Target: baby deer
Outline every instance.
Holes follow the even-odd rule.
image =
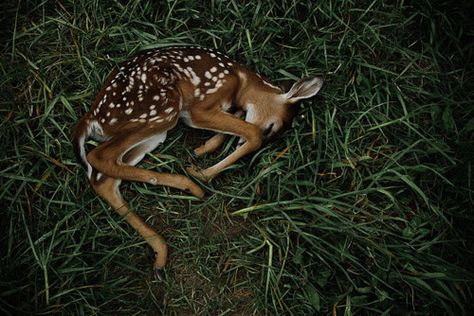
[[[190,127],[214,131],[218,133],[193,151],[198,156],[215,151],[223,142],[226,134],[240,136],[241,142],[234,152],[218,163],[207,169],[188,168],[188,174],[207,182],[241,158],[261,147],[262,141],[271,137],[291,123],[295,102],[314,96],[321,88],[323,80],[319,77],[296,82],[288,91],[284,91],[264,80],[257,74],[236,63],[223,54],[209,49],[194,47],[173,47],[144,52],[118,66],[109,76],[90,109],[82,118],[73,132],[73,139],[76,151],[87,167],[88,178],[95,192],[109,203],[149,244],[155,252],[154,268],[157,273],[166,265],[167,247],[164,239],[138,216],[129,209],[119,190],[119,186],[122,180],[146,182],[155,185],[160,184],[188,191],[200,199],[205,195],[201,188],[186,176],[166,173],[159,173],[134,166],[166,139],[167,131],[174,127],[180,117]],[[102,143],[86,155],[84,144],[89,137]],[[245,120],[239,118],[245,112]]]

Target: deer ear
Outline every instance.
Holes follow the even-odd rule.
[[[315,77],[310,79],[302,79],[293,84],[289,91],[285,94],[286,98],[292,103],[294,103],[302,99],[306,99],[312,97],[318,93],[322,86],[324,81],[322,77]]]

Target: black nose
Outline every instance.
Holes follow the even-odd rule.
[[[271,132],[274,125],[274,123],[271,123],[271,124],[267,126],[267,127],[263,132],[263,136],[265,136],[265,137],[269,135]]]

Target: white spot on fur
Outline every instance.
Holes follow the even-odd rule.
[[[194,86],[198,86],[201,81],[201,79],[199,78],[191,67],[187,67],[186,69],[189,73],[190,80],[191,82]]]
[[[217,88],[209,89],[205,92],[207,93],[205,94],[212,94],[216,92],[219,88],[215,87]]]
[[[161,119],[161,116],[157,115],[158,116],[153,117],[150,119],[148,120],[151,122],[156,121]],[[163,121],[162,119],[161,121]]]
[[[163,120],[160,116],[156,116],[154,117],[149,119],[149,121],[157,121],[158,123],[163,122]]]

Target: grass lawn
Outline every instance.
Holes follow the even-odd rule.
[[[473,5],[449,1],[347,1],[216,1],[59,0],[51,1],[7,0],[0,4],[1,38],[0,82],[0,315],[62,314],[73,315],[469,315],[473,307],[474,246],[474,103],[473,48],[474,40]],[[208,184],[200,183],[208,196],[204,202],[177,190],[138,183],[123,183],[122,192],[132,208],[167,239],[170,255],[163,282],[153,279],[149,247],[110,207],[93,193],[81,163],[76,160],[70,140],[72,128],[89,107],[113,66],[142,50],[180,44],[214,47],[276,82],[321,74],[327,79],[318,96],[303,103],[291,129],[274,142],[242,160]],[[232,152],[238,140],[230,137],[220,152],[196,160],[191,151],[213,133],[193,130],[180,124],[169,133],[167,141],[139,165],[147,169],[184,174],[188,165],[210,166]]]

